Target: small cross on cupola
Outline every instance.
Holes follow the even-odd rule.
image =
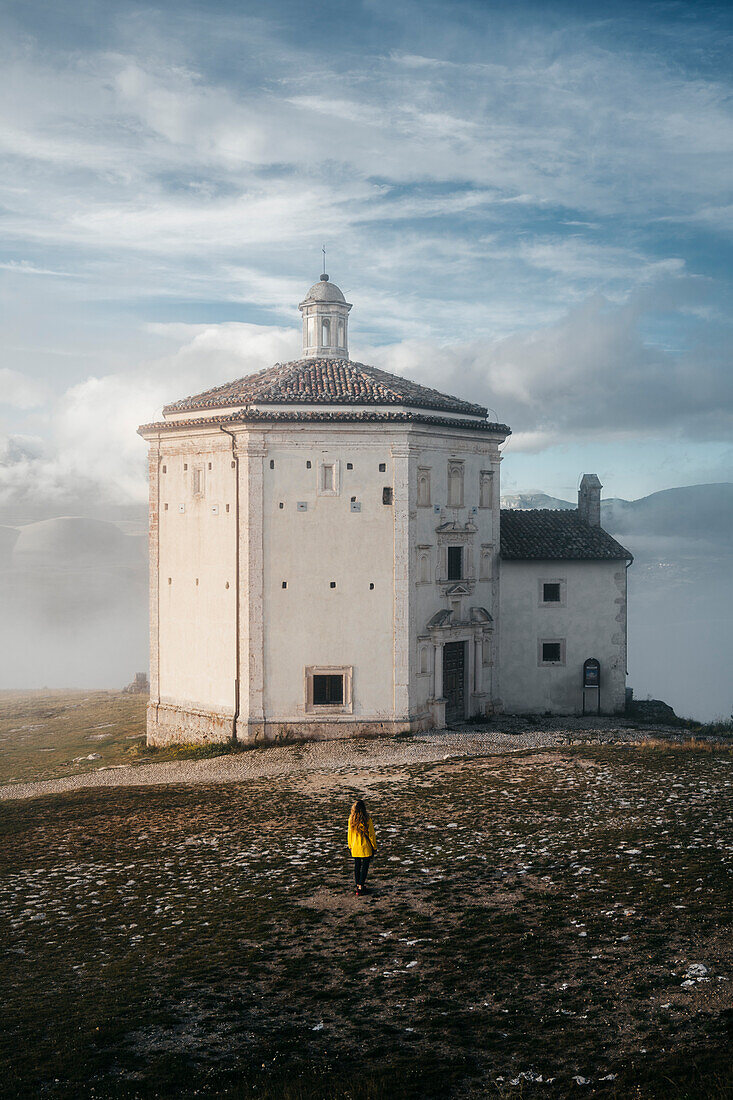
[[[352,305],[346,302],[342,291],[330,281],[328,275],[324,272],[317,283],[312,286],[298,308],[303,313],[303,356],[310,357],[348,359],[348,315]]]

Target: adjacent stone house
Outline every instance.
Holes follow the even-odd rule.
[[[631,556],[599,527],[600,485],[583,479],[590,504],[579,513],[547,513],[544,524],[533,514],[500,512],[500,447],[511,430],[488,420],[488,409],[348,359],[348,316],[351,306],[325,274],[302,301],[304,356],[165,407],[162,421],[139,428],[149,445],[151,675],[148,742],[239,739],[247,742],[394,733],[438,727],[501,709],[575,711],[581,706],[580,674],[586,656],[601,659],[603,710],[622,708],[625,682],[625,562]],[[560,598],[536,604],[545,584],[559,585]]]

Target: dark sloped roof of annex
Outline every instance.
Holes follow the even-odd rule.
[[[312,357],[275,365],[259,372],[165,406],[163,414],[202,409],[212,409],[229,406],[259,404],[309,404],[402,405],[487,418],[488,411],[485,407],[471,403],[370,366],[344,359]]]
[[[541,559],[546,560],[601,560],[608,559],[633,560],[633,555],[602,528],[590,525],[582,519],[576,510],[522,509],[502,509],[500,523],[500,551],[502,559],[509,560]]]

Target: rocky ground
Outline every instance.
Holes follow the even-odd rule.
[[[607,720],[530,723],[505,719],[484,730],[477,727],[404,739],[290,745],[213,758],[113,767],[42,783],[5,786],[0,821],[0,996],[5,1021],[0,1040],[0,1094],[16,1097],[262,1097],[287,1100],[362,1100],[550,1096],[721,1098],[733,1095],[728,1039],[733,1029],[733,809],[733,752]],[[345,835],[347,809],[357,794],[368,798],[380,841],[366,900],[353,897]]]

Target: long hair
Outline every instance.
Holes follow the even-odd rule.
[[[349,825],[363,835],[367,835],[368,829],[368,813],[365,804],[362,800],[357,800],[353,805],[350,814],[349,821]]]

